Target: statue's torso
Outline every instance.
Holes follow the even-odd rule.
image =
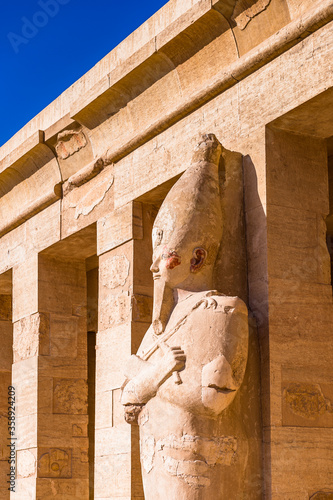
[[[236,458],[242,444],[228,427],[223,425],[223,415],[218,417],[202,402],[202,371],[204,366],[210,363],[219,356],[225,356],[234,370],[235,377],[242,377],[247,354],[247,310],[245,304],[238,298],[206,293],[194,293],[176,306],[170,318],[165,333],[176,331],[166,342],[170,346],[180,346],[186,354],[186,368],[180,372],[181,384],[175,383],[174,377],[170,377],[159,389],[157,395],[148,402],[139,417],[140,433],[141,459],[145,490],[146,500],[172,500],[177,499],[191,500],[222,499],[224,489],[223,478],[237,462]],[[137,355],[142,356],[156,339],[149,330]],[[148,361],[157,365],[163,354],[163,350],[157,349]],[[220,394],[232,401],[234,396]],[[233,486],[229,480],[228,492]]]
[[[232,367],[236,381],[241,381],[246,363],[248,338],[247,309],[243,301],[236,297],[229,297],[211,292],[196,292],[178,304],[173,311],[168,322],[165,332],[167,340],[165,341],[168,346],[180,346],[186,356],[186,362],[185,369],[180,372],[181,384],[175,383],[175,377],[171,377],[163,383],[154,399],[161,399],[176,405],[194,414],[213,416],[211,411],[202,404],[202,371],[203,367],[219,356],[225,356]],[[159,337],[152,334],[149,329],[137,355],[142,356]],[[152,363],[157,364],[164,354],[162,349],[158,348],[147,360]],[[170,332],[174,332],[171,337],[167,338]]]

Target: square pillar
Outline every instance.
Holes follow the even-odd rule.
[[[138,427],[132,426],[125,422],[123,408],[120,402],[121,388],[124,381],[124,365],[131,354],[136,352],[143,337],[151,322],[152,304],[152,280],[149,268],[151,264],[151,232],[153,219],[151,207],[135,202],[122,207],[98,222],[99,284],[99,323],[96,350],[96,418],[95,451],[95,499],[112,500],[119,498],[123,500],[143,500],[139,451]]]
[[[9,450],[8,445],[10,436],[8,426],[8,411],[10,402],[16,405],[11,398],[9,402],[9,388],[11,384],[12,358],[12,323],[11,318],[12,314],[11,299],[11,295],[7,294],[3,294],[0,287],[0,375],[0,500],[9,500],[10,496],[9,485],[9,479],[10,466],[8,462],[9,456]]]
[[[270,447],[271,476],[267,497],[276,500],[311,498],[316,493],[333,487],[332,478],[332,439],[331,428],[333,424],[332,405],[333,386],[331,373],[332,367],[332,333],[333,315],[332,292],[330,272],[330,258],[326,243],[326,218],[329,212],[328,172],[326,144],[325,139],[297,134],[271,127],[267,129],[266,143],[267,193],[267,246],[269,309],[270,416],[265,422],[265,441]]]
[[[13,351],[14,359],[12,385],[16,388],[17,407],[17,488],[11,499],[20,500],[52,498],[56,495],[63,499],[89,499],[89,489],[87,387],[87,331],[86,308],[86,277],[85,262],[56,259],[37,253],[13,269],[13,317],[14,339]]]
[[[260,340],[263,426],[264,432],[264,497],[274,500],[310,498],[317,492],[333,487],[329,479],[332,417],[330,402],[333,388],[330,377],[332,353],[330,340],[332,328],[333,314],[330,260],[326,242],[326,221],[329,209],[327,153],[325,140],[286,131],[270,126],[258,130],[246,139],[244,163],[245,198],[247,237],[249,305],[257,320]]]

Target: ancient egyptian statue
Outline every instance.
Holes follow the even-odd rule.
[[[123,391],[122,402],[125,407],[126,420],[130,423],[138,422],[140,429],[140,450],[145,500],[239,500],[243,498],[238,481],[234,478],[245,466],[246,444],[229,409],[243,381],[248,355],[248,330],[247,307],[238,297],[230,297],[212,289],[214,266],[222,235],[223,226],[218,175],[222,148],[214,135],[204,135],[196,148],[191,165],[168,193],[157,215],[153,230],[153,263],[151,267],[154,283],[153,321],[144,338],[137,354],[130,358],[125,373],[127,381]]]

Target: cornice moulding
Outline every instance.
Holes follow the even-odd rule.
[[[196,22],[200,28],[203,18],[213,31],[211,35],[202,34],[201,44],[205,44],[205,36],[216,36],[214,29],[222,31],[231,29],[222,14],[220,2],[205,1],[197,3],[171,23],[163,30],[118,63],[113,70],[103,77],[76,101],[70,104],[70,112],[64,114],[43,130],[37,130],[0,160],[0,210],[1,216],[0,235],[15,227],[61,197],[62,177],[58,162],[51,149],[44,141],[51,138],[76,122],[80,123],[95,119],[119,92],[119,83],[125,89],[124,96],[120,96],[120,109],[131,101],[131,86],[135,87],[146,70],[153,69],[158,61],[161,65],[161,69],[157,76],[152,72],[146,83],[147,90],[154,85],[154,78],[158,81],[163,79],[168,73],[177,72],[177,65],[168,56],[169,44],[190,27],[195,30],[190,33],[195,34]],[[115,163],[169,127],[280,55],[329,22],[333,20],[333,4],[331,0],[323,0],[249,51],[223,68],[209,79],[209,83],[198,80],[197,85],[183,92],[178,100],[171,102],[156,114],[156,118],[132,129],[120,140],[111,141],[105,157],[106,164]],[[86,182],[99,173],[103,166],[97,163],[101,153],[97,151],[95,160],[81,168],[78,172],[74,173],[64,187],[64,193]],[[145,106],[151,96],[141,93],[140,98]],[[57,101],[62,100],[68,89]],[[106,118],[102,116],[100,123]]]

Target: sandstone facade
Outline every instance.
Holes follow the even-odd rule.
[[[214,277],[214,288],[229,296],[238,296],[249,309],[249,359],[241,387],[230,409],[235,420],[245,423],[253,473],[244,478],[253,494],[242,498],[285,500],[330,499],[333,495],[332,414],[333,397],[332,368],[333,143],[332,103],[333,4],[331,0],[172,0],[0,148],[0,479],[0,500],[52,499],[143,500],[138,427],[126,424],[121,403],[124,363],[137,350],[152,321],[153,296],[151,235],[156,215],[170,189],[189,166],[200,133],[214,134],[223,146],[223,169],[220,188],[224,229]],[[9,491],[8,405],[9,387],[15,388],[15,493]],[[214,436],[216,447],[229,465],[236,450],[234,441],[224,441]],[[227,473],[223,479],[233,484],[235,477]],[[241,408],[245,393],[249,404]]]

